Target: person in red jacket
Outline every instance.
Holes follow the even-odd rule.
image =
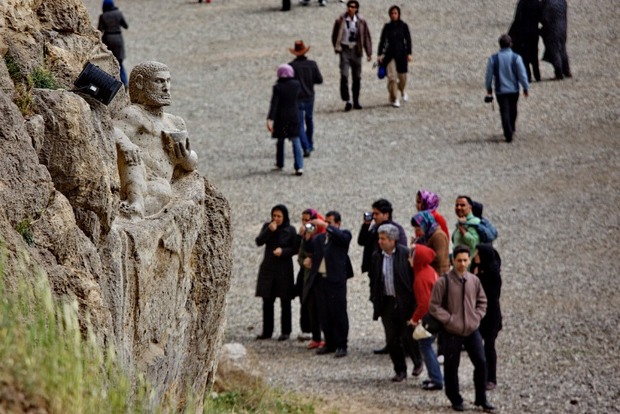
[[[415,274],[413,288],[415,299],[417,305],[411,319],[412,325],[416,326],[429,311],[430,302],[432,289],[437,279],[437,274],[431,263],[435,257],[435,252],[430,248],[420,244],[412,245],[412,253],[410,256],[410,263],[412,266]],[[423,382],[422,388],[425,390],[441,390],[443,387],[443,378],[437,357],[432,347],[435,336],[418,340],[419,346],[429,377],[428,379]]]

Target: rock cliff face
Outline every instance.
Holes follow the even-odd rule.
[[[120,186],[112,116],[129,103],[123,89],[109,106],[72,92],[72,85],[85,63],[90,61],[118,78],[118,64],[99,39],[80,0],[4,0],[0,5],[0,97],[0,242],[7,255],[4,281],[8,288],[14,287],[20,278],[42,271],[58,297],[77,297],[84,322],[88,314],[102,346],[113,345],[128,373],[144,373],[157,392],[156,404],[163,398],[181,398],[190,386],[199,398],[213,378],[217,364],[216,355],[222,340],[226,298],[232,266],[229,202],[205,179],[194,172],[172,183],[175,194],[188,195],[175,197],[160,213],[141,219],[127,219],[119,216]],[[62,89],[30,89],[25,78],[37,68],[47,68]]]

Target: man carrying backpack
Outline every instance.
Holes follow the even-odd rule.
[[[487,92],[486,101],[492,101],[493,85],[495,86],[495,93],[500,110],[500,114],[504,136],[507,142],[511,142],[514,134],[517,115],[517,104],[519,96],[519,84],[521,84],[525,98],[529,96],[528,90],[529,86],[525,67],[521,57],[511,50],[512,40],[508,34],[502,34],[499,39],[500,51],[488,58],[485,83]]]
[[[476,247],[480,242],[480,237],[478,233],[477,228],[481,220],[472,213],[472,199],[468,196],[458,195],[455,204],[455,212],[458,218],[456,225],[456,229],[452,232],[452,241],[454,246],[464,245],[470,248],[470,257],[474,256]]]

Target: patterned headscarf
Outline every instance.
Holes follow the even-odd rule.
[[[437,194],[423,189],[420,189],[417,194],[419,195],[421,202],[421,210],[433,210],[433,211],[437,209],[439,205],[439,198]]]
[[[424,233],[424,237],[417,242],[425,244],[427,240],[431,237],[438,227],[438,225],[435,220],[430,210],[425,210],[417,213],[412,217],[411,222],[412,226],[416,226],[421,228]]]

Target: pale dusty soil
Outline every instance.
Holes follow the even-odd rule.
[[[293,6],[291,13],[280,13],[278,0],[215,0],[209,5],[181,0],[117,0],[131,27],[126,33],[128,69],[140,61],[154,59],[169,64],[173,75],[173,113],[184,117],[202,163],[200,168],[229,198],[233,211],[235,273],[229,297],[228,341],[240,342],[260,354],[269,383],[322,398],[340,413],[452,412],[443,393],[421,392],[417,379],[394,385],[389,381],[392,371],[388,357],[371,355],[370,350],[383,344],[381,324],[372,321],[366,276],[358,274],[349,283],[350,355],[340,360],[312,355],[298,341],[257,343],[253,339],[260,327],[260,300],[254,297],[255,277],[263,253],[253,242],[272,205],[281,202],[288,204],[297,225],[300,212],[307,207],[339,210],[356,239],[363,212],[380,196],[393,201],[396,219],[410,232],[409,218],[414,211],[414,194],[420,187],[432,189],[442,196],[441,212],[453,223],[452,203],[457,194],[466,193],[485,204],[485,213],[501,231],[496,246],[503,258],[503,293],[504,329],[498,338],[499,386],[488,398],[504,413],[620,413],[618,325],[620,302],[617,284],[620,172],[620,79],[618,75],[620,11],[615,0],[569,1],[569,52],[574,78],[559,82],[549,80],[554,73],[550,64],[540,63],[544,81],[532,85],[530,99],[521,98],[517,137],[511,145],[503,142],[498,113],[482,103],[485,58],[497,49],[496,37],[509,27],[516,1],[500,0],[410,0],[402,2],[403,18],[410,26],[415,47],[409,86],[411,101],[399,109],[388,107],[384,81],[377,80],[369,62],[364,65],[362,100],[364,110],[344,114],[338,95],[338,62],[329,41],[333,20],[345,7],[333,1],[326,8]],[[312,46],[309,56],[318,62],[326,82],[317,88],[315,153],[307,161],[303,178],[292,177],[292,156],[288,149],[286,173],[270,173],[275,151],[264,126],[276,65],[292,59],[287,50],[298,37]],[[359,12],[366,16],[376,42],[392,0],[365,0]],[[470,365],[464,357],[461,386],[466,401],[474,400]],[[354,243],[349,252],[356,269],[360,268],[361,248]],[[85,0],[94,21],[99,14],[100,1]]]

